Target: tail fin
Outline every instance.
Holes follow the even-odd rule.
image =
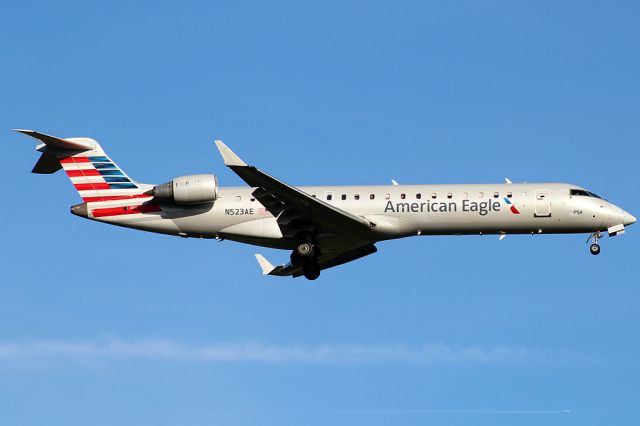
[[[30,130],[14,129],[14,130],[44,142],[37,146],[36,150],[43,153],[31,172],[42,174],[50,174],[63,169],[82,198],[85,202],[115,200],[142,197],[144,189],[121,170],[107,155],[95,140],[88,138],[59,138]]]

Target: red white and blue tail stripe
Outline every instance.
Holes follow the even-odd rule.
[[[90,155],[78,154],[73,156],[63,157],[58,159],[63,169],[82,198],[86,202],[117,200],[145,196],[139,186],[127,175],[106,155]]]
[[[43,154],[34,167],[33,173],[48,174],[63,169],[80,195],[84,202],[88,204],[87,211],[90,218],[106,218],[114,216],[128,216],[161,211],[151,195],[144,193],[154,187],[152,185],[140,184],[131,179],[103,150],[95,140],[88,138],[59,138],[30,130],[15,130],[44,142],[35,148]]]

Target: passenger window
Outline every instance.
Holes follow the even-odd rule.
[[[508,192],[507,195],[508,198],[512,198],[512,192]]]
[[[499,193],[498,192],[494,192],[494,193],[493,197],[496,198],[500,197],[499,196]]]
[[[452,193],[447,193],[447,198],[450,199],[452,198]]]
[[[432,199],[436,199],[437,198],[437,194],[436,193],[432,193],[431,197]]]
[[[468,192],[465,192],[462,194],[463,198],[467,199],[469,196]]]
[[[390,194],[388,193],[385,194],[385,199],[389,200],[390,198]]]
[[[484,199],[484,194],[483,192],[479,192],[478,194],[478,198],[482,199],[483,197]]]
[[[421,193],[417,193],[419,194],[416,194],[416,199],[421,199]]]
[[[406,200],[406,194],[402,193],[400,197],[400,198],[404,200],[405,198]]]
[[[328,194],[327,193],[326,198],[327,201],[331,201],[332,199],[332,194]]]
[[[314,194],[311,195],[313,196],[311,197],[316,198],[316,195]]]
[[[360,195],[359,194],[355,194],[354,197],[355,200],[359,200],[360,199]]]
[[[255,198],[251,198],[250,200],[251,202],[255,202]]]
[[[370,194],[370,200],[374,200],[375,198],[375,194]]]
[[[240,202],[241,200],[241,196],[236,196],[236,202]]]
[[[347,197],[346,194],[342,194],[341,197],[342,200],[346,200]]]

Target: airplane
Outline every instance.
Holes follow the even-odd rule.
[[[183,175],[160,185],[138,183],[117,166],[93,138],[59,138],[31,130],[13,129],[40,141],[35,149],[42,154],[31,172],[41,174],[49,174],[64,169],[84,203],[71,206],[71,213],[80,217],[119,226],[175,236],[227,240],[271,248],[291,250],[289,262],[275,267],[261,254],[255,254],[263,275],[319,278],[321,271],[365,257],[378,251],[375,244],[382,241],[413,236],[444,235],[499,235],[501,239],[510,234],[552,234],[589,233],[590,254],[600,254],[599,241],[605,231],[611,236],[620,235],[637,220],[634,216],[585,188],[567,183],[527,183],[473,184],[401,185],[394,181],[392,185],[360,186],[291,186],[246,163],[220,140],[214,141],[226,165],[247,183],[248,187],[220,187],[214,174]]]

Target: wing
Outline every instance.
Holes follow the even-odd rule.
[[[377,248],[372,244],[368,244],[363,246],[347,249],[323,250],[317,259],[318,265],[321,270],[327,269],[347,263],[377,252]],[[260,254],[255,254],[256,258],[262,270],[263,275],[286,276],[298,277],[303,275],[302,268],[302,263],[294,264],[290,262],[285,265],[274,266]]]
[[[284,237],[294,237],[301,233],[348,235],[356,238],[361,235],[363,241],[368,239],[364,236],[375,226],[364,218],[354,215],[329,204],[283,182],[261,171],[255,167],[246,164],[221,141],[217,139],[216,144],[224,160],[225,165],[229,167],[250,186],[256,188],[251,194],[275,217]]]

